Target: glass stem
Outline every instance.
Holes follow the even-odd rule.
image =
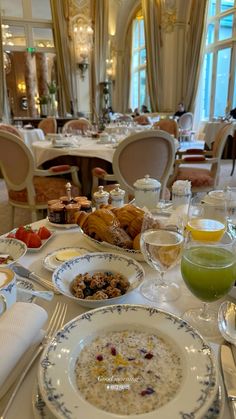
[[[204,302],[203,305],[203,307],[201,309],[200,318],[206,321],[209,320],[210,317],[208,309],[209,308],[209,304]]]
[[[159,282],[162,287],[166,287],[166,284],[164,280],[164,272],[162,272],[164,271],[160,272],[160,278]]]

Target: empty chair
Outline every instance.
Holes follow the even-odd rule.
[[[47,203],[49,200],[56,199],[65,194],[65,185],[68,180],[61,178],[55,176],[60,175],[67,175],[72,177],[73,187],[72,193],[78,195],[80,184],[78,178],[78,167],[66,165],[53,167],[47,170],[40,170],[35,167],[33,155],[31,151],[20,138],[10,133],[4,131],[0,131],[0,146],[1,150],[0,159],[0,168],[4,178],[8,190],[9,202],[12,207],[12,228],[14,223],[14,211],[15,207],[27,208],[31,210],[32,217],[32,221],[36,221],[37,217],[37,210],[47,209]]]
[[[193,192],[209,191],[212,189],[217,187],[222,153],[231,129],[231,124],[227,124],[218,131],[214,142],[212,151],[194,150],[187,150],[181,159],[176,159],[173,177],[170,180],[169,185],[178,180],[187,180],[191,181],[192,189]],[[205,165],[209,166],[205,168],[201,166]]]
[[[38,127],[39,128],[43,131],[45,135],[55,133],[57,132],[57,123],[56,118],[52,117],[48,117],[39,122]]]
[[[82,131],[80,132],[84,133],[88,130],[91,129],[91,125],[89,121],[85,118],[81,117],[81,118],[74,120],[69,121],[65,123],[62,129],[62,133],[65,133],[75,131]]]
[[[179,127],[179,135],[180,141],[190,141],[192,136],[195,133],[192,131],[193,125],[193,114],[189,112],[188,112],[186,113],[185,113],[181,116],[180,117],[178,121]]]
[[[179,135],[179,130],[177,122],[173,119],[161,119],[153,124],[153,128],[158,129],[160,129],[167,132],[172,135],[174,135],[174,138],[178,139]]]
[[[150,121],[148,117],[145,115],[138,115],[140,116],[136,116],[134,119],[134,123],[135,122],[140,125],[150,125]]]
[[[0,123],[0,130],[3,131],[9,132],[17,136],[22,139],[23,139],[23,138],[20,132],[15,126],[8,124]]]
[[[114,180],[120,184],[122,188],[126,191],[128,195],[134,195],[134,189],[133,185],[136,180],[142,178],[147,174],[161,182],[162,187],[161,196],[164,197],[166,193],[166,186],[169,178],[172,173],[175,159],[175,146],[172,138],[169,133],[159,130],[150,130],[131,135],[123,140],[116,149],[113,158],[113,174],[111,175],[107,174],[103,169],[97,168],[93,169],[93,175],[99,177],[105,181],[110,181]]]

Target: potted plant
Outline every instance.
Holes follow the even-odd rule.
[[[49,114],[52,116],[57,116],[57,106],[56,97],[56,93],[58,89],[58,87],[55,80],[53,80],[49,83],[47,83],[49,94],[49,100],[50,110]]]
[[[44,95],[43,94],[40,98],[39,96],[40,112],[40,116],[42,117],[46,117],[48,113],[48,96]]]

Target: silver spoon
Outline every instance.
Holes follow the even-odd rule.
[[[221,333],[225,340],[235,345],[236,345],[236,305],[232,302],[228,301],[224,301],[220,306],[218,313],[218,323],[219,329]]]
[[[55,294],[51,291],[38,291],[26,289],[19,287],[17,288],[23,293],[37,297],[45,300],[50,301],[53,299],[54,295]]]

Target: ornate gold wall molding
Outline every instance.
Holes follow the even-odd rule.
[[[162,15],[161,19],[162,23],[162,28],[163,32],[168,33],[170,33],[174,31],[174,27],[177,19],[177,13],[176,4],[175,0],[166,0],[162,2]]]
[[[91,17],[90,0],[69,0],[70,18],[72,18],[76,15],[81,14],[86,16],[89,18]]]

